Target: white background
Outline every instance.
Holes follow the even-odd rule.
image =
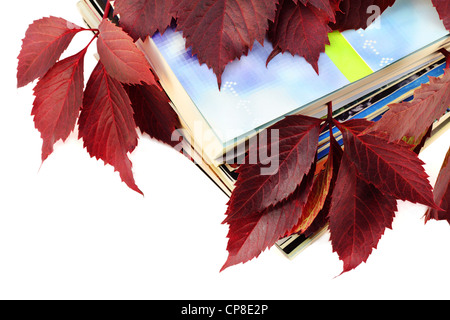
[[[41,140],[30,115],[33,100],[32,85],[16,89],[17,56],[28,24],[44,16],[54,15],[82,25],[82,20],[75,7],[76,0],[64,1],[49,0],[45,1],[8,1],[3,4],[3,38],[1,66],[0,173],[0,299],[319,299],[375,299],[450,298],[450,226],[445,222],[430,222],[425,226],[422,218],[426,208],[402,202],[392,230],[388,230],[369,260],[353,271],[340,276],[342,264],[332,249],[327,235],[290,262],[275,247],[251,262],[218,272],[226,259],[227,227],[222,224],[228,198],[192,164],[169,148],[143,137],[137,149],[131,156],[136,180],[145,197],[128,189],[111,167],[89,157],[74,132],[65,143],[57,143],[54,152],[41,167]],[[450,141],[450,131],[420,157],[427,162],[426,169],[433,185]],[[90,39],[91,33],[78,34],[64,57],[81,50]],[[95,63],[93,44],[86,58],[86,80]]]

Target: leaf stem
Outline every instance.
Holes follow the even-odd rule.
[[[332,111],[333,105],[331,101],[327,103],[327,122],[329,122],[331,124],[333,120],[333,109]]]
[[[100,30],[98,29],[84,28],[79,29],[82,31],[86,31],[97,32]]]
[[[82,51],[87,51],[88,48],[94,40],[98,37],[98,33],[95,33],[95,34],[88,44],[87,45]]]
[[[328,128],[329,126],[330,140],[333,133],[333,113],[332,106],[333,106],[331,101],[327,103],[327,109],[328,111],[327,118]]]
[[[107,0],[104,12],[103,19],[106,19],[108,17],[111,6],[110,0]]]
[[[331,122],[333,118],[332,114],[333,110],[332,112],[332,106],[333,106],[331,101],[327,103],[327,110],[328,112],[327,117],[328,115],[327,120]]]
[[[450,68],[450,52],[449,52],[444,48],[443,48],[439,50],[446,58],[446,69]]]

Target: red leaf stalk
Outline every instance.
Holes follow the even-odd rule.
[[[106,4],[105,10],[104,12],[103,19],[106,19],[108,17],[111,6],[111,4],[109,0],[108,0]]]
[[[86,46],[86,47],[82,50],[87,51],[88,48],[94,40],[98,37],[99,33],[97,32]],[[98,29],[97,30],[98,32]]]
[[[331,101],[327,103],[327,108],[328,112],[327,117],[327,122],[329,127],[330,137],[333,135],[332,127],[333,121],[333,116],[332,103]]]
[[[447,69],[450,68],[450,54],[445,48],[441,48],[443,49],[440,49],[440,51],[446,58],[446,67]]]

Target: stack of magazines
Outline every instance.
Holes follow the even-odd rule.
[[[329,34],[330,44],[319,60],[319,74],[302,58],[287,53],[277,55],[266,67],[266,61],[273,49],[271,42],[256,43],[248,55],[229,64],[222,77],[222,85],[219,90],[216,75],[205,65],[201,65],[186,46],[182,33],[170,28],[162,35],[158,33],[144,41],[138,40],[137,45],[144,52],[178,115],[183,127],[178,133],[183,136],[181,148],[221,190],[230,196],[237,178],[236,170],[243,161],[250,142],[263,130],[288,115],[301,114],[318,118],[326,117],[328,103],[332,102],[334,118],[341,121],[363,118],[376,122],[388,109],[388,105],[412,99],[414,90],[429,82],[429,76],[438,77],[444,75],[445,59],[440,50],[450,48],[450,38],[430,0],[398,0],[365,30],[349,30],[341,33],[336,31]],[[80,0],[78,7],[87,25],[95,29],[102,19],[105,0]],[[296,235],[280,240],[276,245],[291,259],[322,233],[307,237]],[[328,130],[320,136],[318,158],[323,160],[327,158],[329,143]],[[444,127],[450,127],[450,112],[434,125],[434,135]],[[338,142],[342,141],[339,131],[335,129],[335,136]],[[174,132],[174,142],[181,138]]]

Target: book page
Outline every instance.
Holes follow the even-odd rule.
[[[342,33],[347,40],[372,69],[373,71],[377,71],[434,42],[448,35],[448,31],[445,28],[430,0],[396,0],[395,4],[389,8],[371,25],[365,30],[349,30]]]
[[[187,49],[181,33],[169,29],[162,36],[158,34],[153,37],[153,41],[196,107],[225,148],[242,138],[252,135],[257,129],[274,123],[286,115],[308,109],[316,101],[332,94],[347,86],[351,83],[325,53],[321,54],[319,65],[320,77],[312,68],[303,58],[286,53],[277,55],[266,68],[266,61],[273,48],[268,41],[263,46],[256,42],[249,55],[228,64],[222,77],[222,89],[218,89],[216,75],[205,65],[199,65],[198,59]],[[343,33],[345,39],[368,66],[374,71],[379,71],[413,53],[430,45],[448,34],[430,0],[397,0],[393,7],[387,9],[380,18],[366,30],[351,30]]]
[[[200,66],[197,58],[185,49],[185,41],[180,33],[168,29],[163,36],[157,35],[152,39],[184,88],[211,127],[219,138],[224,144],[270,122],[344,86],[349,82],[326,55],[322,54],[319,63],[320,77],[303,58],[295,57],[288,53],[275,57],[266,68],[266,60],[272,50],[271,44],[267,42],[262,46],[256,42],[249,55],[231,63],[227,67],[222,77],[222,87],[219,92],[216,76],[206,65]]]

